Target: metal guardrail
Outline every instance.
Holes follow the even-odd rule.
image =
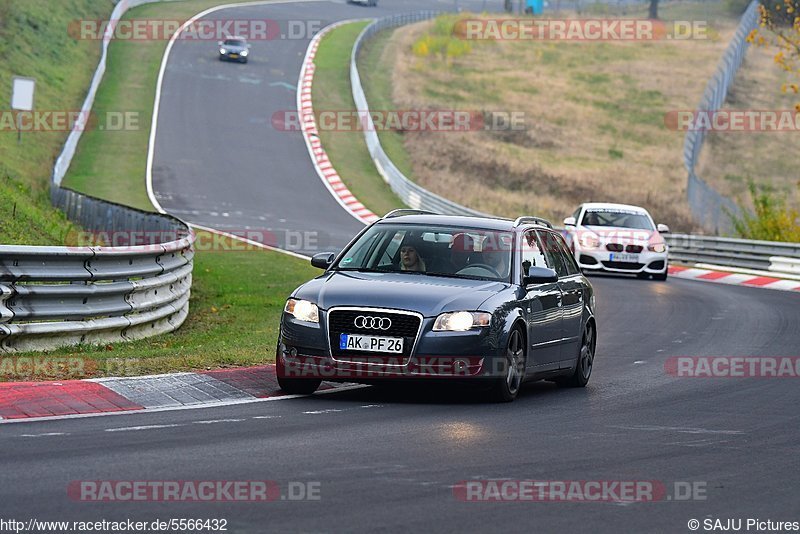
[[[667,234],[664,237],[670,248],[670,261],[693,263],[704,263],[737,268],[743,268],[794,274],[800,273],[800,243],[785,243],[766,241],[760,241],[699,235]]]
[[[710,231],[717,233],[730,233],[732,229],[731,215],[739,216],[742,212],[737,205],[696,175],[696,167],[700,153],[706,137],[706,131],[694,130],[686,133],[683,153],[684,163],[688,173],[687,186],[687,197],[693,217]],[[720,109],[739,69],[749,46],[746,39],[750,32],[759,26],[758,0],[753,0],[743,15],[741,19],[735,35],[725,52],[712,79],[708,83],[697,111],[711,113]]]
[[[353,97],[362,123],[365,124],[364,133],[368,150],[378,171],[391,188],[407,206],[416,209],[422,209],[450,215],[486,215],[481,212],[461,205],[430,192],[407,178],[395,165],[383,149],[370,114],[367,100],[362,86],[357,64],[357,58],[366,40],[382,30],[428,20],[440,14],[436,11],[422,11],[412,13],[402,14],[379,19],[366,27],[358,37],[354,45],[351,57],[350,72]]]
[[[97,199],[52,185],[52,202],[64,210],[70,219],[82,224],[87,236],[121,238],[135,244],[128,246],[28,246],[0,245],[0,353],[27,350],[49,350],[66,345],[125,341],[167,332],[178,328],[187,317],[192,276],[194,235],[186,225],[173,217],[145,212]]]

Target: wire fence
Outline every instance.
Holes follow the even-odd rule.
[[[733,227],[731,216],[741,216],[741,210],[732,200],[722,195],[696,174],[697,167],[700,153],[706,139],[706,130],[692,130],[686,133],[683,155],[685,167],[688,173],[687,188],[687,198],[691,212],[696,221],[708,230],[718,234],[732,233]],[[742,17],[734,37],[723,55],[716,72],[708,83],[698,108],[699,112],[712,113],[720,109],[724,102],[737,72],[741,66],[748,48],[747,36],[758,27],[759,21],[758,0],[753,0]]]

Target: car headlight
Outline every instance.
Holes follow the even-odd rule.
[[[219,50],[220,54],[224,55],[227,54],[227,50],[224,48],[220,48]]]
[[[239,54],[243,57],[244,57],[248,56],[249,52],[248,50],[244,50]]]
[[[601,244],[600,240],[597,235],[589,233],[584,233],[581,237],[580,241],[583,248],[592,249],[600,248]]]
[[[460,311],[458,312],[450,312],[441,314],[436,318],[433,328],[434,331],[467,331],[475,327],[484,327],[490,325],[491,314],[484,312],[476,312]]]
[[[284,308],[284,312],[293,316],[297,319],[303,321],[315,323],[319,323],[319,311],[317,305],[309,301],[296,299],[288,299]]]
[[[666,245],[663,243],[657,243],[653,244],[649,244],[647,248],[651,252],[662,253],[666,251]]]

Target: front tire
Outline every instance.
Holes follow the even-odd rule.
[[[668,278],[668,267],[663,273],[653,274],[653,279],[657,281],[666,281]]]
[[[525,367],[526,363],[525,346],[524,338],[520,329],[516,326],[509,335],[506,351],[506,373],[504,377],[497,378],[492,391],[492,396],[496,402],[511,402],[517,397],[525,377]]]
[[[285,378],[277,377],[278,383],[282,391],[289,394],[308,395],[313,394],[319,387],[322,381],[321,379],[305,379]]]
[[[556,382],[560,387],[585,387],[587,384],[591,375],[596,347],[596,338],[593,323],[587,323],[585,328],[575,369],[571,376],[557,379]]]

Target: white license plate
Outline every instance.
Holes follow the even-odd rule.
[[[639,256],[637,254],[615,253],[611,253],[610,256],[610,261],[629,262],[638,263]]]
[[[340,350],[348,350],[372,352],[403,353],[403,338],[398,338],[348,334],[340,334]]]

